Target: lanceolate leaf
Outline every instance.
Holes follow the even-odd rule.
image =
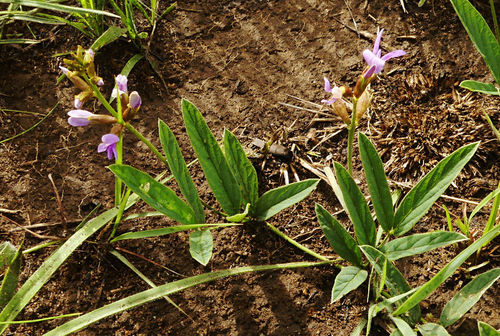
[[[258,197],[258,183],[257,174],[255,169],[247,157],[244,150],[239,142],[236,138],[227,128],[224,133],[224,153],[227,161],[239,186],[244,204],[250,203],[251,207],[256,204]]]
[[[483,322],[478,321],[478,324],[479,336],[500,336],[500,332],[496,331],[494,328],[487,324]]]
[[[113,42],[119,38],[125,33],[127,32],[127,29],[118,27],[116,26],[111,26],[100,36],[94,42],[91,47],[92,50],[96,51],[103,47],[104,46]]]
[[[355,233],[357,240],[360,245],[369,245],[374,246],[376,239],[376,228],[367,203],[363,195],[353,179],[341,164],[335,162],[335,171],[337,178],[347,209],[346,209],[353,224]]]
[[[430,280],[422,286],[399,307],[393,314],[398,315],[403,314],[423,300],[429,295],[449,277],[453,274],[455,270],[484,244],[492,240],[500,231],[500,225],[498,225],[485,235],[477,240],[459,254],[453,259]]]
[[[10,263],[13,259],[16,253],[16,249],[14,245],[13,245],[9,242],[4,242],[0,244],[0,272],[2,271],[3,267],[10,264]]]
[[[192,232],[189,238],[190,250],[191,256],[201,264],[206,266],[210,260],[212,255],[213,243],[213,238],[210,230],[206,229],[204,230],[199,230]]]
[[[148,174],[141,171],[130,166],[117,164],[109,165],[109,169],[117,176],[133,191],[141,197],[144,201],[157,210],[171,218],[183,224],[196,224],[195,217],[192,209],[177,196],[173,190],[158,182]]]
[[[386,266],[386,279],[385,283],[390,290],[393,297],[407,292],[411,290],[410,286],[396,267],[387,258],[384,254],[372,246],[365,245],[360,247],[361,251],[363,252],[377,273],[382,277],[384,268]],[[410,316],[413,324],[419,321],[420,315],[420,311],[419,307],[412,310]]]
[[[303,181],[297,182],[270,190],[262,195],[258,200],[253,210],[252,214],[257,220],[262,221],[266,220],[286,208],[294,204],[299,202],[309,195],[315,188],[319,181],[319,179],[308,179]]]
[[[461,241],[467,240],[468,238],[461,234],[453,232],[443,231],[436,231],[420,234],[416,234],[395,239],[387,243],[380,247],[380,250],[387,256],[389,260],[396,260],[401,258],[418,254],[443,246]]]
[[[22,251],[22,243],[21,245],[9,263],[10,264],[5,273],[0,288],[0,310],[3,309],[16,292],[20,271],[21,267]]]
[[[361,158],[372,200],[378,221],[386,233],[389,232],[392,228],[394,217],[393,207],[391,194],[388,186],[387,179],[383,168],[383,164],[375,148],[369,139],[363,133],[359,133],[359,145]]]
[[[160,119],[158,123],[160,140],[167,158],[169,167],[176,180],[181,192],[189,204],[194,213],[196,223],[204,223],[205,219],[204,210],[195,185],[192,180],[176,139],[170,128],[162,121]]]
[[[493,85],[494,84],[484,83],[472,80],[465,80],[460,83],[460,87],[462,87],[475,92],[479,92],[491,95],[500,95],[500,89]]]
[[[359,287],[366,279],[368,275],[367,271],[354,266],[348,266],[342,268],[340,272],[336,277],[332,291],[331,304],[339,300],[345,295]]]
[[[240,212],[241,203],[241,196],[239,188],[226,160],[214,136],[208,127],[200,112],[189,100],[182,99],[182,112],[187,132],[194,150],[195,151],[210,186],[216,198],[221,205],[222,209],[230,215],[236,214]]]
[[[394,227],[396,236],[402,235],[411,229],[414,225],[428,210],[432,205],[443,193],[456,177],[467,162],[471,159],[480,144],[477,142],[462,147],[441,161],[405,196],[396,212]]]
[[[500,58],[500,46],[493,33],[485,20],[481,15],[471,4],[468,0],[450,0],[461,21],[475,46],[483,57],[487,65],[490,69],[497,83],[500,83],[500,62],[498,61]]]
[[[320,225],[325,235],[333,249],[339,256],[357,266],[361,267],[362,263],[362,257],[361,252],[355,240],[335,218],[325,209],[320,204],[316,204],[315,209]]]
[[[450,336],[449,334],[444,327],[438,324],[432,323],[426,323],[426,324],[418,326],[418,329],[422,335],[423,336]]]
[[[440,321],[444,327],[448,327],[459,319],[479,300],[486,290],[500,278],[500,268],[496,268],[481,274],[476,277],[461,289],[445,306],[441,314]]]
[[[390,316],[393,321],[398,329],[401,333],[401,335],[406,336],[417,336],[417,335],[409,325],[403,320],[397,317]]]

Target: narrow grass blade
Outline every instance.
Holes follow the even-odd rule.
[[[367,136],[360,132],[358,138],[359,147],[363,166],[372,201],[378,221],[386,233],[389,232],[392,228],[394,220],[394,214],[391,194],[388,186],[387,179],[383,168],[383,164],[376,150],[376,149]]]
[[[425,323],[427,324],[417,326],[419,331],[422,335],[423,336],[450,336],[449,334],[444,327],[438,324],[432,323]]]
[[[100,36],[96,39],[90,48],[95,51],[97,51],[104,46],[113,42],[120,38],[123,34],[127,32],[126,28],[122,28],[115,26],[111,26]]]
[[[92,311],[68,322],[56,328],[45,334],[45,336],[64,336],[82,329],[102,319],[127,310],[158,299],[166,295],[172,294],[197,285],[222,278],[241,274],[251,272],[282,269],[287,269],[305,267],[311,267],[325,265],[331,262],[297,262],[295,263],[241,267],[225,270],[211,272],[183,279],[162,285],[130,296]]]
[[[193,224],[174,226],[157,229],[148,230],[135,232],[128,232],[121,235],[117,237],[110,241],[111,243],[122,240],[135,239],[142,239],[161,236],[179,232],[184,231],[200,229],[211,229],[229,227],[233,226],[242,225],[235,223],[221,223],[219,224]]]
[[[469,216],[468,221],[470,224],[473,218],[489,201],[495,197],[500,194],[500,187],[499,187],[493,191],[480,201],[478,205],[474,208],[470,215]]]
[[[335,218],[325,209],[321,205],[316,203],[315,209],[320,226],[333,249],[340,257],[359,267],[362,267],[362,257],[361,252],[355,240]]]
[[[493,202],[492,208],[490,214],[486,227],[484,228],[483,235],[487,233],[494,227],[499,209],[500,207],[500,194],[497,194]]]
[[[226,159],[239,186],[244,204],[250,203],[252,206],[256,204],[258,197],[258,183],[257,174],[255,169],[247,157],[244,150],[238,140],[227,128],[224,133],[224,152]]]
[[[42,16],[37,14],[27,14],[23,12],[12,12],[12,14],[7,15],[0,17],[0,21],[7,20],[15,20],[20,21],[33,22],[43,24],[59,25],[63,25],[64,23],[59,20],[53,18],[47,17]]]
[[[500,225],[498,225],[485,235],[473,243],[454,258],[430,280],[422,286],[398,308],[393,314],[398,315],[403,314],[423,300],[429,295],[449,277],[453,274],[455,270],[484,244],[492,240],[500,231]]]
[[[213,245],[213,238],[210,230],[207,229],[203,230],[198,230],[191,233],[189,238],[190,252],[191,256],[197,261],[204,266],[206,266],[210,260],[212,255]]]
[[[466,240],[469,238],[459,233],[444,231],[435,231],[421,234],[416,234],[395,239],[385,244],[379,248],[387,257],[388,259],[393,261],[402,258],[418,254],[440,247],[450,244]]]
[[[176,139],[170,128],[160,119],[158,122],[160,140],[165,154],[167,158],[169,168],[172,172],[182,194],[187,201],[194,213],[196,223],[205,223],[205,219],[204,210],[195,185],[189,173],[187,166]]]
[[[345,295],[359,287],[366,279],[368,275],[367,271],[354,266],[348,266],[342,268],[340,272],[336,277],[332,291],[331,304],[339,300]]]
[[[134,192],[149,205],[171,218],[183,224],[195,224],[195,217],[192,209],[177,196],[173,190],[158,182],[148,174],[130,166],[117,164],[109,165],[109,169],[127,185]]]
[[[403,320],[401,318],[390,316],[390,317],[395,324],[396,326],[403,336],[417,336],[417,332],[416,334],[411,327]]]
[[[481,15],[468,0],[451,0],[451,2],[470,38],[484,59],[487,65],[495,78],[496,82],[500,84],[500,62],[498,61],[500,58],[500,46],[493,33],[485,20]]]
[[[89,14],[111,16],[109,17],[120,18],[115,14],[104,11],[64,5],[51,2],[47,1],[25,0],[0,0],[0,3],[15,3],[16,5],[46,9],[54,11],[64,12],[72,14],[76,13],[81,14]]]
[[[335,171],[338,181],[347,209],[346,209],[353,224],[355,233],[357,240],[360,245],[369,245],[374,246],[376,239],[376,227],[371,214],[367,203],[364,197],[356,183],[342,165],[335,161]]]
[[[32,298],[42,287],[57,270],[62,264],[73,252],[80,245],[93,234],[109,222],[117,214],[118,209],[114,208],[107,211],[95,218],[91,220],[83,227],[66,240],[66,242],[60,247],[49,257],[45,261],[28,279],[9,302],[0,314],[0,322],[10,321],[15,319],[18,314],[28,303]],[[0,335],[8,328],[8,324],[0,326]]]
[[[16,249],[14,245],[13,245],[9,242],[4,242],[0,244],[0,273],[4,266],[5,266],[10,264],[16,254]]]
[[[488,288],[494,284],[500,277],[500,268],[496,268],[481,274],[477,276],[460,290],[445,306],[440,317],[440,322],[444,327],[448,327],[459,319],[478,301]]]
[[[479,321],[478,322],[478,326],[479,336],[500,336],[500,332],[499,332],[489,325],[483,322]]]
[[[39,41],[32,39],[0,39],[0,45],[5,44],[32,44],[39,43]]]
[[[70,314],[66,314],[55,316],[30,320],[22,320],[10,321],[0,322],[0,326],[2,324],[19,324],[36,323],[53,320],[78,316],[83,314],[81,313],[68,313]]]
[[[306,180],[279,187],[268,191],[261,196],[256,203],[252,214],[257,220],[262,221],[266,220],[283,210],[294,204],[299,202],[305,198],[314,190],[320,179],[308,179]]]
[[[432,205],[444,192],[475,153],[480,143],[478,142],[461,147],[457,150],[441,161],[425,176],[412,189],[404,198],[396,212],[394,227],[396,236],[400,236],[410,230],[415,224],[428,210]]]
[[[214,136],[208,127],[200,112],[189,100],[182,99],[182,111],[186,129],[192,145],[207,179],[209,185],[222,208],[226,212],[231,216],[240,212],[241,203],[241,196],[239,188],[226,160]]]
[[[3,278],[0,288],[0,309],[3,309],[9,301],[14,295],[16,291],[19,279],[20,269],[21,271],[22,251],[22,244],[16,252],[11,260],[9,260],[9,266],[6,271]]]
[[[121,72],[121,74],[128,77],[131,71],[134,67],[144,56],[141,54],[137,54],[135,55],[129,59],[123,68]]]
[[[361,335],[363,330],[367,324],[367,320],[364,318],[362,318],[356,327],[350,335],[351,336],[359,336]]]
[[[469,90],[474,92],[478,92],[490,95],[500,95],[500,89],[495,86],[492,84],[479,82],[474,80],[465,80],[460,83],[460,87],[465,88]]]

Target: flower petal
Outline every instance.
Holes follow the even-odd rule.
[[[102,139],[101,139],[104,144],[108,144],[108,145],[112,144],[116,144],[119,140],[119,138],[117,135],[113,134],[106,134],[102,136]]]
[[[321,100],[321,102],[326,104],[329,105],[333,104],[337,99],[336,98],[332,98],[328,100],[325,99]]]
[[[70,117],[79,118],[83,118],[87,119],[94,114],[90,112],[85,110],[78,109],[76,110],[72,110],[67,113]]]
[[[140,96],[137,91],[134,91],[130,93],[129,98],[129,104],[131,108],[135,110],[139,108],[141,106],[142,102],[142,100]]]
[[[103,79],[100,79],[97,83],[98,86],[100,86],[104,85],[104,83]]]
[[[325,91],[330,93],[331,91],[331,85],[329,80],[325,77],[324,78],[324,89]]]
[[[366,73],[365,73],[363,77],[366,79],[370,78],[374,73],[375,71],[375,67],[373,66],[371,67],[370,67]]]
[[[379,48],[383,32],[384,32],[384,29],[382,29],[378,32],[374,45],[373,52],[374,54],[378,54],[379,50]]]
[[[77,98],[75,98],[74,101],[74,106],[76,109],[80,109],[81,108],[83,104],[81,100]]]
[[[72,126],[79,127],[86,126],[91,122],[87,119],[83,118],[77,118],[72,117],[68,118],[68,123]]]
[[[116,83],[120,91],[127,92],[127,84],[128,80],[126,76],[120,74],[114,79],[116,79]]]
[[[386,61],[392,58],[399,57],[404,55],[407,53],[403,50],[397,50],[390,52],[380,58],[385,61]]]
[[[69,71],[70,70],[65,67],[61,66],[59,66],[59,68],[63,73],[64,74],[66,75]]]
[[[104,143],[100,143],[98,146],[98,153],[100,153],[106,151],[109,145]]]

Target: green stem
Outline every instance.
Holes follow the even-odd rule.
[[[357,99],[353,97],[353,106],[351,118],[351,123],[348,129],[348,172],[352,177],[353,165],[352,159],[353,155],[353,148],[354,136],[356,128],[356,115]]]
[[[115,220],[112,231],[110,235],[109,240],[111,240],[115,235],[118,227],[120,223],[123,216],[124,211],[131,193],[131,189],[128,188],[123,198],[122,198],[118,212],[115,218]]]
[[[494,4],[494,0],[490,0],[490,6],[492,17],[493,20],[495,33],[497,41],[498,42],[500,43],[500,29],[499,27]]]
[[[104,97],[97,86],[85,75],[83,75],[83,78],[87,83],[93,90],[96,98],[100,101],[109,113],[114,117],[118,119],[119,117],[118,113],[113,108],[110,104]]]
[[[140,140],[147,145],[160,160],[168,166],[168,163],[164,156],[141,134],[131,125],[128,123],[124,123],[124,126]]]
[[[271,224],[267,222],[265,222],[268,227],[276,234],[290,243],[304,252],[320,260],[325,261],[329,261],[329,259],[313,251],[289,237],[280,231],[274,226]]]
[[[116,164],[123,164],[123,132],[119,132],[119,141],[116,146],[117,153],[117,157],[115,161]],[[115,175],[115,206],[121,205],[122,187],[122,181]],[[118,117],[118,122],[123,123],[121,99],[117,99]],[[115,87],[118,91],[116,84]]]

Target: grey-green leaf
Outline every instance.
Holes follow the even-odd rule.
[[[396,326],[403,336],[417,336],[417,335],[409,325],[405,321],[400,318],[392,316],[390,316],[390,317],[395,324]]]
[[[388,185],[382,162],[374,146],[367,137],[367,136],[360,132],[358,138],[359,147],[363,166],[372,201],[378,221],[386,233],[389,232],[392,228],[394,220],[394,214],[391,194]]]
[[[6,271],[3,278],[0,288],[0,311],[4,308],[13,296],[15,295],[18,283],[21,268],[22,250],[22,243],[20,247],[16,252],[12,259],[9,262],[9,266]]]
[[[341,190],[347,210],[350,218],[353,223],[355,233],[357,240],[360,245],[369,245],[374,246],[376,241],[376,227],[366,201],[358,186],[350,175],[340,163],[335,162],[335,171],[339,186]]]
[[[213,238],[210,230],[206,229],[204,230],[199,230],[192,232],[189,238],[190,252],[191,256],[202,265],[206,266],[210,260],[212,255],[213,245]]]
[[[354,266],[348,266],[342,268],[340,272],[336,277],[332,291],[331,304],[339,300],[345,295],[359,287],[366,279],[368,275],[367,271]]]
[[[126,165],[113,164],[108,168],[117,176],[133,191],[137,194],[149,205],[171,218],[183,224],[196,224],[195,217],[192,209],[177,196],[173,190],[158,182],[148,174],[141,171],[130,166]]]
[[[500,89],[495,86],[492,84],[479,82],[474,80],[465,80],[460,83],[460,87],[465,88],[471,91],[478,92],[490,95],[500,95]]]
[[[415,224],[428,210],[432,205],[444,192],[466,164],[472,157],[480,144],[478,142],[461,147],[457,150],[441,161],[423,178],[412,189],[404,198],[396,212],[394,227],[396,236],[400,236],[410,230]]]
[[[100,36],[95,40],[91,47],[92,50],[97,51],[104,46],[113,42],[120,38],[121,36],[127,32],[127,28],[122,28],[115,26],[111,26]]]
[[[319,179],[308,179],[303,181],[297,182],[270,190],[263,194],[258,200],[254,208],[251,209],[253,217],[260,221],[264,221],[292,205],[299,202],[309,195],[315,188],[319,181]]]
[[[222,151],[200,112],[192,103],[185,99],[182,99],[182,111],[186,129],[192,145],[207,179],[208,183],[221,207],[226,212],[231,216],[240,212],[241,202],[241,194],[235,178],[231,171]]]
[[[469,239],[465,236],[458,233],[446,231],[436,231],[420,234],[415,234],[395,239],[386,243],[379,248],[388,258],[388,259],[393,261],[402,258],[418,254],[440,247],[450,244],[466,240]]]
[[[427,324],[417,326],[419,331],[422,335],[423,336],[450,336],[449,334],[444,327],[438,324],[432,323],[425,323]]]
[[[445,306],[441,314],[440,321],[444,327],[448,327],[459,319],[479,300],[486,290],[500,278],[500,268],[496,268],[483,273],[477,276],[460,290]]]
[[[335,218],[325,209],[320,204],[316,204],[315,209],[320,226],[333,249],[339,256],[353,264],[353,265],[361,267],[362,263],[362,257],[361,252],[355,240]]]
[[[483,322],[479,321],[478,320],[478,324],[479,336],[500,336],[500,333],[491,326]]]
[[[422,286],[399,307],[393,314],[396,315],[403,314],[423,300],[429,295],[449,277],[453,274],[455,270],[484,244],[492,240],[500,231],[500,226],[499,224],[485,235],[477,240],[460,253],[445,266],[430,280]]]
[[[13,245],[9,242],[4,242],[0,244],[0,273],[4,266],[9,265],[10,263],[13,259],[16,253],[16,249],[14,245]]]
[[[498,61],[500,58],[500,46],[493,33],[485,20],[481,15],[471,4],[468,0],[451,0],[451,2],[470,38],[482,56],[493,75],[497,83],[500,84],[500,62]]]
[[[224,152],[226,159],[237,182],[241,193],[244,204],[250,204],[251,206],[255,205],[258,199],[258,183],[257,174],[255,169],[247,157],[244,150],[238,140],[227,128],[224,133]]]
[[[177,183],[182,194],[187,201],[194,213],[196,223],[205,223],[205,217],[203,207],[195,185],[189,173],[187,166],[176,139],[172,131],[163,121],[159,119],[158,123],[160,140],[166,157],[167,157],[168,165],[177,182]]]

